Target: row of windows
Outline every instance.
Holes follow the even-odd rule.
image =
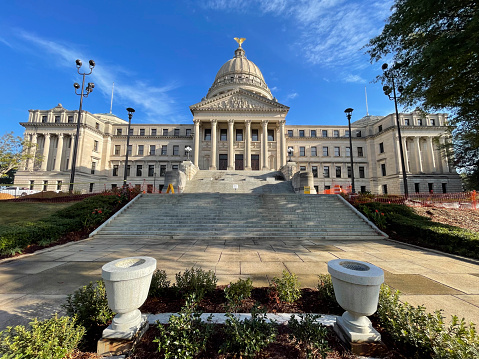
[[[53,118],[53,122],[56,123],[61,123],[61,116],[59,115],[55,115]],[[67,123],[75,123],[74,120],[74,116],[72,115],[68,115],[67,118]],[[46,115],[42,115],[41,122],[43,123],[47,123],[48,121],[48,116]],[[95,129],[100,129],[100,124],[99,122],[95,122]]]
[[[149,147],[145,148],[145,145],[137,145],[137,151],[136,155],[142,156],[145,155],[157,155],[157,150],[156,145],[149,145]],[[168,155],[168,145],[162,145],[159,149],[159,155]],[[172,156],[180,156],[180,145],[173,145],[173,151]],[[114,145],[114,155],[121,155],[121,145]],[[132,155],[132,145],[128,145],[128,155]],[[184,154],[186,157],[187,153],[186,148],[190,146],[185,146],[185,150]],[[148,149],[148,153],[145,153],[145,149]]]
[[[136,134],[140,136],[145,136],[147,131],[143,128],[139,128]],[[163,129],[162,131],[162,135],[165,136],[170,136],[172,132],[168,129]],[[153,136],[157,136],[159,133],[157,129],[153,128],[152,128],[149,135]],[[180,136],[180,129],[174,129],[172,135],[175,136]],[[191,136],[192,134],[191,129],[185,129],[185,136]],[[123,133],[123,129],[121,128],[117,128],[116,133],[116,135],[122,135]],[[129,133],[131,135],[135,135],[135,130],[134,128],[130,128]]]
[[[306,137],[305,135],[307,134],[307,130],[297,130],[297,136],[300,137]],[[317,130],[309,130],[309,137],[313,137],[314,138],[318,137],[318,133]],[[331,133],[330,130],[321,130],[321,136],[324,137],[329,137]],[[332,130],[332,137],[340,137],[340,130]],[[287,134],[289,138],[290,137],[294,137],[295,130],[288,130]],[[349,130],[344,130],[343,135],[343,137],[349,137]],[[361,131],[357,130],[359,131],[356,131],[356,137],[361,137]]]
[[[330,156],[329,146],[323,146],[322,149],[322,156],[326,156],[324,157]],[[306,156],[306,147],[300,145],[299,150],[299,156],[302,157]],[[311,147],[310,148],[310,156],[314,157],[318,156],[317,151],[317,147],[313,146]],[[341,147],[335,145],[334,150],[334,156],[337,157],[341,156]],[[359,157],[363,157],[364,155],[363,148],[361,147],[357,147],[357,156]],[[345,152],[346,157],[350,157],[350,147],[346,147],[346,154]],[[287,150],[294,149],[291,147]],[[291,154],[292,155],[294,154],[294,150]]]
[[[243,133],[243,129],[236,129],[235,132],[235,137],[236,141],[243,141],[244,139]],[[251,129],[251,141],[259,141],[259,130],[257,129]],[[220,141],[227,141],[227,129],[220,129]],[[204,140],[207,141],[211,141],[211,129],[205,129],[204,132]],[[267,130],[268,136],[268,141],[274,141],[274,130]]]
[[[425,121],[422,119],[417,119],[412,121],[415,122],[414,125],[419,126],[427,126],[428,123],[429,125],[430,126],[436,126],[437,122],[436,119],[426,119]],[[412,124],[411,123],[410,119],[405,118],[402,122],[404,126],[409,126]],[[380,132],[383,130],[383,126],[379,124],[378,128],[378,132]]]
[[[157,175],[155,171],[155,165],[148,165],[147,174],[148,177],[153,177]],[[139,177],[143,176],[143,165],[136,165],[136,176]],[[167,165],[160,165],[159,177],[164,177],[167,169]],[[114,176],[118,176],[119,174],[119,165],[115,165],[113,166],[112,175]],[[179,169],[179,165],[175,164],[172,165],[172,170],[177,170]],[[127,167],[127,176],[130,176],[130,170],[131,166],[129,164]]]
[[[335,177],[337,178],[341,178],[342,176],[342,166],[334,166],[335,173]],[[326,178],[330,178],[330,166],[323,166],[323,177]],[[365,167],[363,166],[359,166],[358,168],[359,174],[359,178],[365,178]],[[318,166],[311,166],[311,171],[313,175],[313,177],[317,178],[319,177],[318,173]],[[347,177],[351,179],[351,167],[347,165]],[[306,171],[306,166],[300,166],[300,171]]]

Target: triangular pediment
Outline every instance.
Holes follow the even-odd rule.
[[[221,95],[213,97],[214,98],[204,100],[194,105],[190,106],[190,110],[193,112],[200,111],[225,111],[229,112],[246,111],[262,111],[287,112],[290,108],[273,100],[271,100],[243,89],[237,89]]]

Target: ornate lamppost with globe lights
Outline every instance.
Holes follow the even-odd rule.
[[[133,108],[127,108],[128,116],[129,119],[127,136],[127,140],[126,155],[124,173],[123,188],[126,189],[127,187],[127,176],[128,162],[129,148],[130,132],[131,122],[132,116],[135,111]]]
[[[293,154],[294,151],[292,147],[289,147],[287,151],[289,156],[289,158],[288,162],[291,162],[291,158]]]
[[[189,146],[187,146],[186,148],[185,146],[185,150],[187,153],[187,160],[190,161],[190,153],[192,150],[193,149]]]
[[[352,108],[348,108],[344,111],[346,114],[346,116],[348,120],[349,132],[350,152],[351,171],[352,189],[352,194],[355,194],[355,188],[354,169],[353,153],[352,142],[351,123],[350,121],[352,116],[353,109]]]

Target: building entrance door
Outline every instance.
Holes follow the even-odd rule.
[[[235,170],[244,170],[244,165],[243,154],[236,154],[235,157]]]
[[[220,154],[219,157],[219,165],[218,169],[221,170],[227,170],[228,162],[228,155],[226,154]]]
[[[259,155],[251,155],[251,166],[252,170],[259,170]]]

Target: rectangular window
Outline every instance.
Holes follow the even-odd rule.
[[[117,188],[117,184],[111,184],[112,191],[113,190],[115,190]]]
[[[258,133],[258,129],[253,129],[251,130],[252,132],[252,139],[250,140],[254,141],[258,141],[259,136]]]
[[[329,185],[325,185],[324,188],[324,190],[330,190],[330,186]]]
[[[95,174],[96,166],[96,162],[92,162],[91,167],[91,174]]]
[[[312,137],[317,137],[317,133],[316,130],[311,130],[310,135]]]
[[[300,166],[300,171],[306,171],[306,166]]]
[[[130,170],[131,166],[129,165],[127,165],[127,176],[130,176]]]
[[[168,129],[163,129],[162,134],[164,136],[168,136]]]
[[[44,180],[43,183],[43,191],[47,191],[48,189],[48,180]]]
[[[128,155],[131,156],[132,154],[132,145],[128,145]]]
[[[131,137],[134,133],[134,131],[131,127],[129,130],[129,134]]]
[[[350,157],[351,156],[351,152],[350,147],[346,147],[346,157]]]
[[[46,123],[47,121],[47,116],[45,115],[43,116],[42,117],[42,123]]]
[[[381,168],[382,176],[386,176],[386,166],[383,162],[383,164],[381,164]]]
[[[166,172],[166,165],[160,165],[160,177],[164,177]]]
[[[386,184],[382,186],[383,190],[383,194],[387,195],[388,193],[387,185]]]
[[[300,152],[300,156],[305,156],[305,147],[301,146],[300,148],[299,146]]]
[[[34,189],[34,183],[35,181],[34,180],[30,180],[30,185],[29,189],[32,190]]]
[[[415,191],[415,193],[419,193],[420,191],[420,184],[418,183],[414,183]]]
[[[322,130],[322,137],[328,137],[328,131],[326,130]]]
[[[317,178],[318,176],[318,167],[316,166],[312,166],[312,169],[313,177]]]
[[[142,165],[137,165],[136,172],[136,176],[142,176]]]
[[[220,141],[227,141],[227,129],[220,129]]]
[[[57,190],[61,191],[62,187],[62,182],[63,181],[59,180],[57,182]]]
[[[94,140],[93,150],[96,152],[98,151],[98,141],[96,140]]]
[[[356,133],[356,137],[362,137],[362,133],[359,129]]]
[[[179,156],[179,145],[174,145],[173,148],[173,155],[175,156]]]
[[[435,126],[435,119],[430,119],[430,124],[431,126]]]
[[[89,192],[92,193],[94,188],[94,183],[90,183],[89,186]]]
[[[361,193],[365,193],[366,191],[366,186],[360,186],[360,191]]]
[[[330,177],[329,166],[324,166],[323,169],[323,176],[324,178],[328,178]]]
[[[329,156],[329,151],[327,146],[323,146],[323,156]]]
[[[150,145],[150,146],[149,154],[151,155],[155,155],[156,151],[156,146],[154,145]]]
[[[167,145],[162,145],[161,150],[161,155],[167,155]]]
[[[358,157],[363,157],[363,148],[361,147],[357,147],[357,153]]]
[[[293,130],[288,130],[287,133],[288,133],[288,137],[293,137]]]
[[[447,193],[447,183],[442,183],[442,191],[443,193]]]
[[[138,145],[138,155],[143,155],[144,153],[144,145]]]
[[[334,147],[334,156],[340,156],[340,147]]]
[[[243,130],[241,129],[236,129],[236,141],[243,141]]]
[[[359,177],[361,178],[365,178],[365,168],[362,166],[360,166],[359,169]]]
[[[418,126],[422,126],[422,119],[417,119],[417,124]]]
[[[99,130],[100,128],[100,126],[98,122],[96,122],[95,125],[95,129]]]
[[[204,129],[204,140],[207,141],[211,141],[211,129]]]
[[[336,178],[341,178],[341,166],[336,166],[335,169],[336,174]]]
[[[74,121],[74,117],[72,116],[68,116],[68,123],[73,123]]]
[[[299,130],[299,137],[304,137],[305,133],[304,135],[304,130]]]
[[[180,136],[180,129],[174,129],[174,136]]]
[[[118,128],[116,132],[116,133],[118,136],[122,135],[122,129],[120,128]]]
[[[191,136],[191,129],[186,129],[186,136]]]
[[[157,129],[151,129],[151,134],[152,136],[156,136],[157,134]]]
[[[317,156],[317,147],[313,147],[315,146],[311,147],[311,156],[315,156],[313,157]]]
[[[379,151],[380,153],[384,153],[384,145],[381,141],[381,143],[379,143]]]
[[[119,166],[120,165],[113,165],[113,171],[112,175],[114,176],[118,176]]]
[[[334,130],[333,133],[334,138],[335,137],[339,137],[339,130]]]
[[[267,133],[268,137],[268,141],[274,141],[274,130],[268,130]]]
[[[378,132],[381,132],[383,130],[383,126],[381,125],[379,125],[378,128]]]
[[[145,134],[145,129],[140,129],[139,131],[139,135],[142,136],[146,135]]]
[[[115,145],[114,148],[114,155],[120,155],[121,147],[120,145]]]
[[[429,193],[431,193],[432,195],[434,188],[433,183],[428,183],[428,189]]]
[[[345,134],[344,137],[348,137],[349,139],[349,130],[345,130]]]
[[[179,166],[177,165],[172,165],[172,170],[178,170],[179,168]]]
[[[60,123],[60,116],[56,115],[54,118],[55,123]]]
[[[150,177],[154,176],[154,165],[149,165],[148,168],[148,176]]]
[[[410,120],[408,119],[404,119],[404,124],[405,126],[409,126],[410,124]]]

